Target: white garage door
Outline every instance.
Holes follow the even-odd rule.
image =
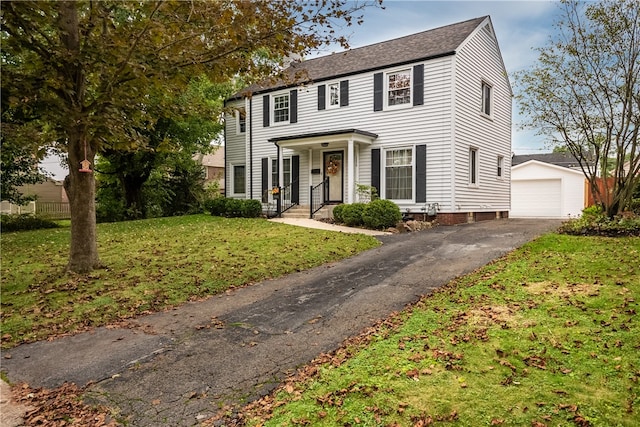
[[[547,180],[532,180],[512,181],[511,206],[510,217],[561,217],[561,183],[560,179],[551,179]]]

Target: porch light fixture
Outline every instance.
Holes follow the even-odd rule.
[[[321,145],[323,147],[328,147],[329,145],[329,143],[327,142],[322,142]]]

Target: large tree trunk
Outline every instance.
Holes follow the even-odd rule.
[[[71,171],[64,182],[70,204],[71,220],[71,236],[69,260],[67,267],[69,271],[80,273],[86,273],[100,266],[98,254],[97,242],[95,202],[95,178],[92,172],[80,172],[80,162],[85,159],[84,146],[85,146],[84,137],[79,133],[70,137],[68,144],[69,167]],[[86,143],[86,158],[93,165],[95,154],[89,143]]]
[[[126,209],[127,209],[127,219],[145,219],[147,216],[147,209],[143,199],[142,188],[147,179],[136,176],[124,176],[121,174],[119,178],[124,192]]]
[[[61,30],[60,37],[61,43],[67,54],[67,60],[60,68],[62,80],[69,83],[62,97],[68,108],[67,121],[64,125],[66,131],[68,156],[70,173],[65,180],[65,188],[69,199],[71,218],[71,232],[70,253],[67,270],[78,273],[87,273],[99,266],[97,243],[95,205],[95,180],[92,172],[80,172],[81,161],[87,160],[94,164],[95,150],[88,140],[88,112],[84,110],[86,83],[82,63],[79,59],[81,45],[77,6],[76,1],[63,1],[58,4],[59,11],[58,24]]]

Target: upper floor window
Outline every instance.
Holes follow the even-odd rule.
[[[411,69],[404,70],[387,74],[387,106],[393,106],[407,104],[411,104]]]
[[[278,124],[297,123],[298,114],[297,109],[297,89],[293,89],[287,93],[272,94],[267,94],[263,96],[263,127],[268,127],[273,124]]]
[[[393,149],[385,151],[385,199],[396,200],[411,200],[413,196],[413,150],[410,148],[404,148],[402,149]]]
[[[482,96],[482,107],[481,112],[487,116],[491,116],[492,112],[492,86],[486,82],[483,81],[481,86]]]
[[[241,109],[236,111],[236,126],[237,132],[238,134],[245,133],[246,131],[246,113],[244,109]]]
[[[381,72],[373,74],[373,111],[379,111],[390,110],[407,107],[424,105],[424,64],[417,64],[410,68],[385,73]]]
[[[336,107],[340,106],[340,87],[339,83],[335,83],[328,85],[329,89],[329,107]]]
[[[469,185],[478,185],[478,148],[469,148]]]
[[[273,96],[273,119],[274,123],[280,123],[289,121],[289,94],[284,94],[280,95]]]
[[[318,111],[327,109],[328,108],[335,108],[344,107],[349,105],[349,80],[342,80],[342,81],[319,85],[317,88],[318,102],[317,107]]]

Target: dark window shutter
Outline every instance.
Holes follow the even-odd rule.
[[[371,186],[375,188],[377,192],[378,196],[381,196],[380,190],[381,172],[381,149],[371,149]]]
[[[383,111],[383,73],[375,73],[374,76],[374,111]]]
[[[415,177],[416,181],[415,183],[416,193],[416,203],[426,203],[426,145],[419,145],[415,147],[416,157],[416,173]]]
[[[318,87],[318,110],[325,110],[326,108],[326,87],[325,85],[321,85],[319,86]]]
[[[341,107],[350,105],[349,104],[349,80],[345,80],[340,82],[340,105]]]
[[[263,203],[268,203],[269,177],[269,159],[265,157],[261,159],[261,178],[262,200]]]
[[[270,95],[264,95],[263,98],[263,127],[269,127],[270,123]]]
[[[292,179],[291,188],[291,202],[296,204],[300,204],[299,198],[300,200],[299,193],[299,183],[300,155],[294,155],[291,159],[291,175]]]
[[[290,111],[289,118],[289,122],[292,123],[297,123],[297,90],[292,90],[291,92],[290,90],[289,105]]]
[[[413,67],[413,105],[415,106],[424,104],[424,65],[420,64]]]

